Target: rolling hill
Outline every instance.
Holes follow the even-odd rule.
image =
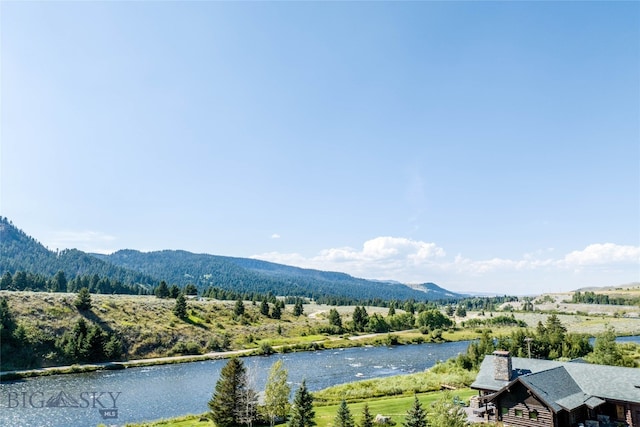
[[[200,254],[179,250],[167,250],[151,252],[142,252],[128,249],[118,251],[110,255],[92,254],[73,249],[56,252],[51,251],[16,227],[7,218],[0,218],[0,273],[23,271],[51,276],[61,270],[70,278],[76,275],[97,275],[130,284],[156,285],[161,279],[180,287],[193,282],[200,290],[211,286],[241,292],[271,293],[275,295],[301,296],[313,298],[326,297],[339,299],[370,300],[403,300],[414,299],[418,301],[463,297],[431,283],[410,286],[392,281],[379,281],[356,278],[345,273],[331,272],[300,268],[253,259]]]
[[[133,270],[128,270],[111,263],[103,261],[76,249],[68,249],[57,252],[49,250],[36,240],[17,228],[6,218],[0,218],[0,275],[6,272],[13,273],[20,271],[47,276],[52,276],[59,271],[64,271],[67,277],[71,278],[80,275],[96,275],[129,284],[139,284],[153,286],[157,285],[158,279]]]

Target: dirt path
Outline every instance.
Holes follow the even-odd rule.
[[[0,380],[11,379],[17,377],[23,378],[61,374],[84,372],[113,369],[113,370],[144,366],[191,362],[229,358],[235,356],[240,356],[253,353],[257,349],[243,349],[223,352],[211,352],[200,355],[194,355],[172,356],[123,361],[68,365],[25,370],[5,371],[0,372]]]

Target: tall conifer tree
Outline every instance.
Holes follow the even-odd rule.
[[[217,427],[233,427],[241,423],[241,418],[245,410],[244,406],[247,384],[246,369],[243,363],[240,359],[234,357],[222,368],[218,382],[216,383],[215,390],[209,404],[213,418]]]
[[[367,403],[365,401],[365,403],[362,410],[362,414],[361,421],[359,425],[359,427],[373,427],[374,423],[374,419],[372,414],[370,413],[369,408]]]
[[[289,423],[289,427],[312,427],[316,425],[314,418],[316,413],[313,409],[313,396],[307,389],[305,380],[303,380],[301,386],[296,392],[294,399],[292,410],[292,414]]]
[[[406,415],[405,421],[403,424],[404,427],[427,427],[427,417],[426,413],[416,395],[412,406],[409,410]]]
[[[173,309],[173,313],[178,317],[181,319],[186,319],[187,317],[187,305],[185,297],[183,293],[181,293],[176,297],[176,302]]]
[[[345,400],[343,400],[338,408],[336,416],[334,422],[334,426],[339,427],[354,427],[355,424],[349,409],[347,405]]]

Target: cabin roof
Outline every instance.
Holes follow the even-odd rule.
[[[564,367],[560,366],[548,370],[530,374],[519,377],[519,381],[534,393],[556,412],[562,409],[566,405],[561,405],[559,401],[563,401],[572,407],[567,409],[574,409],[573,404],[579,399],[570,399],[570,397],[584,394],[582,390],[569,374]]]
[[[572,395],[570,395],[556,401],[558,405],[567,410],[570,411],[583,405],[585,405],[592,409],[606,402],[598,397],[590,396],[582,392],[579,392]]]
[[[555,405],[554,409],[561,407],[566,409],[576,407],[577,402],[583,398],[583,404],[598,406],[603,399],[640,403],[640,369],[581,363],[564,362],[512,357],[512,381],[495,380],[493,368],[494,356],[488,354],[483,361],[479,373],[471,387],[477,389],[497,392],[514,381],[519,380],[546,401]]]

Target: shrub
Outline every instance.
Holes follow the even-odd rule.
[[[202,353],[202,348],[200,344],[191,341],[186,343],[182,342],[178,342],[178,343],[174,345],[170,351],[170,354],[189,355],[197,355]]]

